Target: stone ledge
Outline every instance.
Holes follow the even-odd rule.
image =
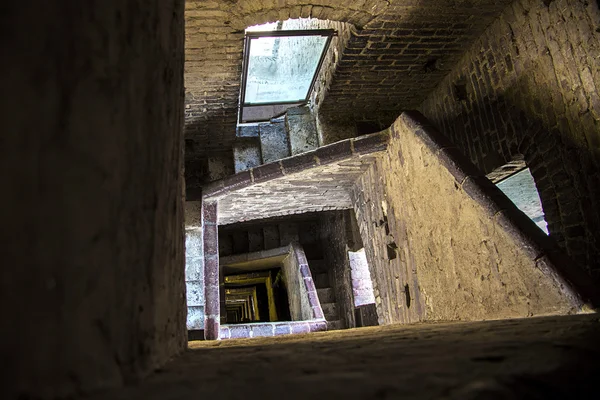
[[[300,172],[321,165],[325,165],[357,156],[384,151],[389,140],[389,129],[384,131],[341,141],[306,152],[296,156],[289,157],[253,168],[207,184],[204,188],[204,200],[214,198],[233,190],[244,188],[260,182],[272,180],[282,176]]]
[[[251,323],[245,324],[232,324],[220,326],[219,339],[238,339],[243,338],[266,337],[279,336],[283,335],[327,331],[327,322],[323,319],[313,319],[315,320],[300,321],[278,322]]]

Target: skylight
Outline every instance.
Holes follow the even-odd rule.
[[[250,122],[265,121],[283,112],[289,107],[307,103],[318,72],[331,39],[335,34],[335,30],[289,30],[257,31],[250,29],[246,33],[246,44],[244,58],[244,71],[242,87],[240,122]]]

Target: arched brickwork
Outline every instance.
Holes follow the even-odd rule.
[[[600,54],[600,33],[596,30],[600,12],[597,3],[574,0],[555,0],[548,5],[536,0],[519,0],[506,10],[464,56],[462,60],[421,106],[423,113],[431,119],[485,171],[489,172],[513,158],[517,154],[523,154],[535,180],[551,234],[567,251],[569,255],[594,275],[600,274],[600,146],[600,71],[597,67],[597,58]]]
[[[292,18],[313,18],[348,22],[360,27],[378,15],[389,6],[389,2],[380,0],[344,1],[312,0],[310,5],[298,0],[277,1],[273,0],[257,1],[186,1],[186,135],[201,143],[196,154],[207,154],[212,151],[223,151],[231,147],[231,142],[234,138],[240,87],[244,30],[249,26]]]
[[[426,3],[400,0],[365,0],[353,1],[315,0],[308,3],[301,0],[265,0],[261,1],[240,0],[236,1],[186,1],[186,137],[190,140],[186,155],[190,165],[194,159],[229,151],[234,140],[239,94],[244,30],[247,26],[291,18],[307,17],[346,22],[356,26],[347,49],[341,56],[338,71],[320,105],[330,120],[352,122],[347,126],[342,124],[339,135],[333,135],[327,143],[356,135],[355,122],[374,119],[388,126],[403,110],[416,107],[447,73],[467,45],[473,41],[510,1],[477,0],[473,2],[458,2],[443,0],[433,0]]]

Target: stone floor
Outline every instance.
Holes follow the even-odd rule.
[[[387,326],[279,337],[190,343],[190,351],[151,377],[135,386],[97,395],[91,399],[196,400],[206,398],[231,399],[327,399],[331,398],[354,399],[547,399],[598,398],[598,378],[600,374],[600,316],[596,314],[480,322]]]

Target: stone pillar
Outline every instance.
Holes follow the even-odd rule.
[[[186,283],[187,315],[187,330],[204,330],[205,300],[204,271],[204,254],[202,220],[202,201],[187,201],[185,204],[185,224],[186,246],[186,255],[185,278]]]
[[[218,234],[217,215],[217,202],[203,202],[203,208],[202,212],[203,218],[204,242],[204,268],[205,290],[205,317],[204,330],[205,339],[210,340],[215,340],[219,338],[220,316],[219,273]]]

